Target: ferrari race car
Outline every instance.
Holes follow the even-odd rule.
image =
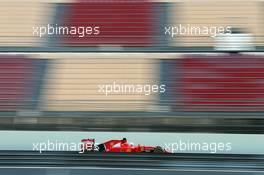
[[[85,139],[81,140],[82,144],[82,151],[85,152],[124,152],[129,153],[127,152],[140,153],[146,152],[155,153],[169,153],[161,147],[159,146],[145,146],[139,145],[135,146],[134,144],[128,142],[126,138],[121,139],[123,140],[110,140],[100,144],[96,144],[95,141],[95,139]]]

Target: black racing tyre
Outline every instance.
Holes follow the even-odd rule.
[[[156,153],[164,153],[165,151],[161,148],[163,147],[157,146],[158,147],[154,148],[153,152]]]

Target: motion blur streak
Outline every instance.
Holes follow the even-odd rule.
[[[28,152],[18,152],[12,153],[7,153],[12,155],[12,159],[8,158],[6,153],[0,153],[0,167],[4,167],[0,171],[4,171],[13,172],[7,168],[11,168],[15,165],[15,169],[24,169],[32,173],[35,171],[40,171],[44,168],[51,170],[68,170],[68,172],[72,173],[77,170],[79,171],[88,172],[98,170],[103,170],[111,172],[109,173],[126,171],[131,173],[135,171],[144,172],[147,174],[156,173],[168,174],[175,173],[181,173],[185,172],[186,174],[199,173],[213,173],[211,172],[222,174],[231,173],[257,173],[261,174],[264,170],[262,165],[263,163],[263,156],[251,155],[232,155],[228,156],[218,155],[205,155],[201,154],[191,155],[186,154],[174,155],[160,155],[136,154],[132,156],[128,154],[111,154],[103,155],[91,153],[87,154],[79,154],[67,152],[47,152],[43,154]],[[221,162],[228,161],[232,158],[232,164],[227,164]],[[67,160],[62,166],[60,158]],[[44,158],[47,161],[40,161]],[[22,159],[23,163],[19,160]],[[47,173],[48,175],[53,173]]]
[[[104,54],[96,53],[92,54],[58,53],[38,53],[26,54],[0,55],[1,77],[1,103],[0,103],[2,127],[6,129],[15,126],[20,129],[55,130],[60,128],[64,130],[97,130],[122,131],[128,129],[135,131],[190,131],[195,128],[200,131],[223,132],[263,133],[263,78],[263,55],[259,54],[176,54],[112,53]],[[164,84],[167,92],[160,94],[155,92],[148,95],[136,93],[115,93],[107,95],[99,92],[98,85],[107,84],[113,83],[122,84]],[[25,127],[29,124],[38,124],[35,126]],[[4,117],[18,117],[14,119]],[[152,118],[151,122],[146,118]],[[58,117],[53,119],[49,117]]]
[[[48,50],[57,49],[51,47],[67,47],[88,46],[87,50],[97,50],[99,46],[109,47],[113,46],[130,47],[137,47],[135,49],[144,51],[145,47],[152,47],[152,51],[170,48],[194,47],[198,48],[203,47],[212,47],[215,39],[209,35],[182,35],[172,38],[164,34],[166,26],[190,26],[203,28],[206,27],[230,27],[232,33],[246,33],[251,35],[254,39],[253,43],[261,50],[264,45],[264,23],[262,19],[264,12],[264,2],[260,0],[213,0],[196,1],[186,0],[181,1],[171,0],[122,0],[124,1],[114,0],[97,1],[89,0],[82,1],[72,0],[27,0],[22,2],[17,0],[7,1],[1,1],[0,11],[1,11],[0,19],[1,23],[0,30],[0,45],[6,47],[19,48],[23,50],[33,50],[38,47]],[[41,37],[33,36],[33,28],[39,26],[46,26],[49,24],[55,26],[75,27],[96,26],[100,28],[100,33],[97,35],[86,36],[81,38],[76,35],[48,35]],[[237,40],[233,44],[240,44]],[[67,30],[63,28],[60,30]]]
[[[191,111],[196,112],[200,111],[205,112],[238,112],[242,110],[246,112],[262,112],[264,109],[263,98],[264,88],[263,86],[264,74],[263,64],[264,56],[251,54],[230,54],[209,55],[162,54],[59,54],[53,53],[47,54],[36,54],[1,55],[0,66],[2,67],[1,76],[1,109],[8,111],[34,110],[41,111],[92,111],[97,112],[102,111],[121,112],[119,111],[150,112],[180,112]],[[118,92],[106,95],[100,92],[99,85],[114,84],[131,84],[156,85],[163,84],[166,89],[165,93],[150,93],[146,95],[135,92],[127,93]]]
[[[213,173],[217,175],[264,175],[263,153],[264,113],[264,0],[99,0],[1,0],[0,13],[0,174],[44,175],[103,174],[145,174],[158,175],[162,174],[199,175],[208,175]],[[117,144],[111,146],[120,151],[116,154],[107,154],[105,144],[100,144],[100,149],[83,154],[72,152],[32,152],[32,144],[52,139],[68,141],[73,140],[77,143],[83,140],[121,140],[122,148]],[[189,143],[211,143],[202,145],[209,145],[222,152],[211,151],[201,152],[187,150],[186,154],[166,152],[160,149],[158,154],[158,146],[162,144],[176,146],[181,142]],[[164,93],[155,93],[155,88],[145,94],[131,89],[127,94],[112,88],[115,93],[101,93],[100,86],[113,85],[145,85],[149,87],[164,87]],[[152,153],[133,154],[134,144],[126,143],[127,139],[139,144],[143,144],[155,149],[151,150],[141,146],[135,146],[139,151]],[[230,149],[219,149],[228,144]]]

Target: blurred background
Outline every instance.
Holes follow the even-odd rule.
[[[99,130],[122,131],[129,130],[138,131],[179,131],[263,133],[263,126],[262,113],[264,105],[263,96],[264,91],[263,82],[263,58],[262,49],[264,42],[263,1],[256,0],[248,1],[243,0],[225,1],[221,0],[209,1],[205,0],[197,1],[186,0],[182,1],[134,1],[120,0],[96,1],[84,0],[80,1],[60,0],[31,0],[20,1],[13,0],[9,1],[1,1],[0,54],[1,71],[0,76],[1,89],[0,93],[1,129],[66,130]],[[166,93],[153,93],[148,96],[136,93],[115,93],[107,96],[99,91],[98,86],[104,84],[113,84],[164,84],[166,88]],[[80,37],[73,35],[46,35],[39,37],[34,34],[34,28],[48,25],[55,26],[79,27],[84,26],[101,26],[99,35]],[[230,27],[232,32],[224,37],[219,36],[215,37],[204,35],[178,35],[174,37],[165,34],[165,27],[181,26],[210,27],[216,26]],[[30,125],[32,121],[37,124]]]
[[[102,141],[127,137],[138,143],[159,145],[167,141],[172,141],[184,138],[216,141],[231,141],[234,147],[230,154],[263,154],[264,110],[264,1],[258,0],[151,0],[95,0],[0,0],[0,137],[0,150],[31,150],[32,142],[50,138],[69,141],[92,137]],[[165,93],[153,93],[149,95],[134,93],[117,93],[106,95],[98,91],[98,85],[113,84],[113,82],[120,84],[163,84],[167,87]],[[45,35],[41,37],[34,35],[34,27],[48,26],[100,26],[100,34],[82,37],[71,35]],[[231,34],[223,36],[197,35],[184,34],[171,37],[165,34],[165,27],[178,25],[202,27],[218,26],[231,28]],[[41,170],[41,174],[74,174],[73,171],[50,170]],[[222,174],[251,173],[251,171],[241,171],[246,165],[236,165],[237,170],[233,172],[222,172]],[[8,165],[4,157],[11,153],[2,151],[0,155],[0,165]],[[17,172],[2,168],[0,174],[11,174]],[[199,165],[210,165],[211,157]],[[259,172],[254,173],[258,175],[263,173],[263,166],[258,166]],[[162,162],[170,167],[174,167],[176,163]],[[17,138],[25,138],[17,143]],[[92,173],[103,174],[105,171]],[[219,160],[221,165],[225,161]]]
[[[183,25],[181,26],[210,27],[217,26],[230,27],[233,34],[238,33],[250,34],[252,37],[252,42],[258,50],[262,50],[264,42],[263,1],[259,0],[216,0],[212,1],[206,0],[197,1],[189,0],[183,0],[179,1],[175,0],[168,1],[164,0],[141,1],[137,0],[97,0],[99,1],[86,0],[14,0],[9,1],[1,0],[1,18],[0,41],[2,51],[62,51],[108,51],[103,47],[108,46],[115,51],[150,51],[154,52],[161,51],[178,51],[185,50],[192,51],[213,50],[215,38],[204,35],[179,35],[172,38],[168,35],[165,35],[165,27]],[[54,26],[100,26],[100,34],[82,38],[68,35],[46,35],[39,37],[33,35],[33,27],[42,26],[47,26],[48,24]]]

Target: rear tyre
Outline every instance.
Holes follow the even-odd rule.
[[[161,148],[163,147],[157,146],[158,147],[154,148],[153,152],[156,153],[164,153],[165,151]]]

